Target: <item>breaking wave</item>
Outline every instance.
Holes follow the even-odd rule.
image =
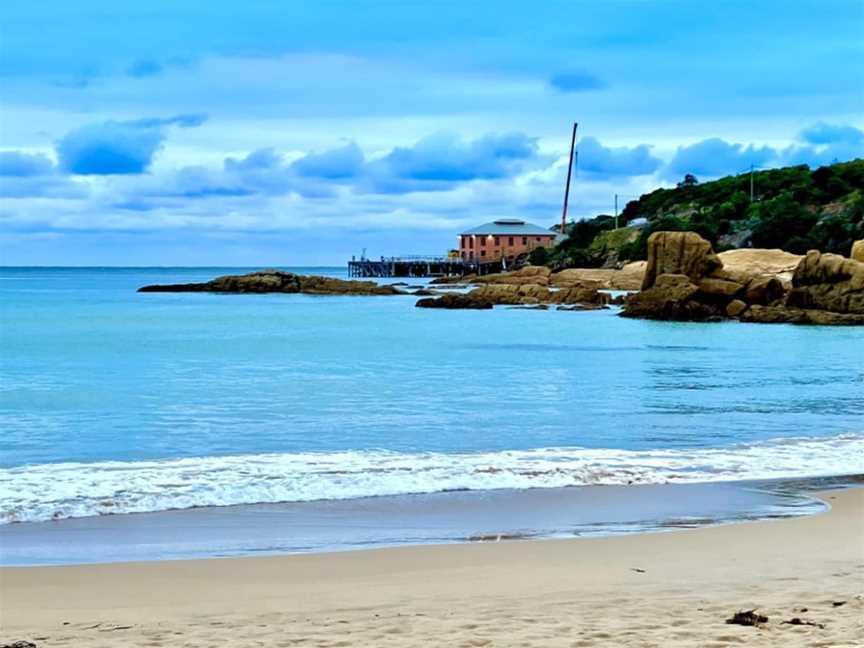
[[[682,483],[827,476],[864,473],[864,434],[846,434],[827,438],[790,438],[711,449],[674,449],[636,451],[572,447],[478,453],[402,453],[383,451],[243,455],[154,461],[40,464],[0,469],[0,524],[110,514],[147,512],[196,507],[341,499],[463,490],[550,488],[571,486]]]

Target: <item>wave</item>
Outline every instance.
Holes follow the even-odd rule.
[[[790,438],[718,448],[630,450],[569,447],[481,453],[399,453],[384,450],[223,456],[152,461],[42,464],[0,469],[0,524],[124,513],[136,513],[209,506],[310,501],[471,490],[547,488],[587,485],[653,484],[811,477],[864,473],[864,435],[848,434],[825,438]]]

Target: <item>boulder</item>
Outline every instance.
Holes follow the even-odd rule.
[[[864,262],[864,240],[858,240],[853,243],[850,254],[850,258],[855,261]]]
[[[369,281],[348,281],[329,277],[300,275],[279,270],[268,269],[242,275],[226,275],[204,283],[150,285],[139,288],[138,292],[210,292],[233,293],[300,293],[330,295],[390,295],[403,294],[395,286],[385,286]]]
[[[478,284],[499,284],[522,285],[534,284],[545,286],[549,284],[549,278],[551,274],[551,270],[544,266],[527,266],[517,271],[505,273],[499,273],[481,276],[476,277],[472,282]]]
[[[555,292],[551,293],[551,301],[555,303],[562,304],[603,305],[609,302],[611,298],[608,294],[599,292],[596,286],[573,286],[568,288],[563,288]]]
[[[749,276],[766,275],[776,276],[788,273],[791,279],[791,274],[803,257],[777,249],[764,249],[742,248],[722,252],[717,255],[722,264],[724,270],[742,272]]]
[[[686,274],[662,274],[656,277],[652,286],[626,298],[621,315],[627,317],[636,317],[650,319],[684,321],[707,321],[720,318],[722,311],[716,306],[703,303],[692,298],[701,290]]]
[[[415,306],[421,308],[463,309],[493,309],[493,302],[481,300],[470,294],[449,293],[437,298],[424,298],[417,301]]]
[[[722,263],[714,252],[710,243],[694,232],[672,232],[663,231],[654,233],[647,239],[648,259],[642,284],[642,291],[653,287],[657,278],[664,274],[683,275],[696,282],[707,276],[716,269],[722,267]]]
[[[743,301],[739,299],[733,299],[726,307],[726,313],[728,317],[732,318],[736,318],[748,308],[747,304]]]
[[[838,255],[810,250],[795,269],[792,281],[792,289],[787,298],[787,305],[800,308],[825,310],[837,313],[864,314],[864,263]]]
[[[747,283],[745,297],[747,303],[761,305],[766,305],[782,299],[785,294],[785,289],[780,280],[772,276],[764,275],[755,277]]]
[[[744,290],[744,285],[741,283],[724,279],[709,277],[700,280],[698,285],[701,295],[712,297],[717,297],[727,301]]]
[[[563,270],[551,275],[549,284],[556,287],[565,287],[577,285],[588,285],[595,284],[599,288],[635,291],[641,288],[646,262],[640,261],[624,265],[620,270],[612,269],[589,268],[581,269],[577,268]]]
[[[839,313],[815,309],[804,309],[779,305],[766,306],[754,305],[739,315],[740,321],[756,323],[782,323],[824,325],[864,325],[864,315],[858,314]]]

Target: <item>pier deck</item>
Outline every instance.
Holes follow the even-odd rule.
[[[440,276],[461,276],[471,271],[472,265],[464,263],[462,259],[444,256],[404,256],[400,257],[381,257],[377,259],[359,258],[348,262],[349,276],[370,278],[381,277],[417,277]]]

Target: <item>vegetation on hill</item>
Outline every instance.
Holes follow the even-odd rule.
[[[864,158],[811,170],[805,165],[754,172],[752,177],[753,199],[751,203],[751,174],[747,173],[702,183],[689,174],[677,187],[658,189],[628,203],[619,217],[619,228],[615,230],[615,219],[606,214],[568,226],[568,238],[547,254],[537,252],[531,260],[558,267],[595,267],[609,262],[645,259],[647,238],[655,231],[694,231],[711,241],[717,251],[742,247],[777,248],[799,254],[811,249],[848,255],[853,241],[864,238]]]

